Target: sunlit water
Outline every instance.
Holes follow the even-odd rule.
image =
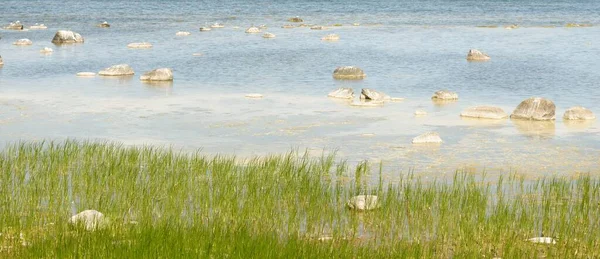
[[[382,162],[387,171],[446,173],[462,168],[503,172],[510,170],[536,175],[570,175],[580,172],[597,172],[600,154],[600,128],[596,121],[583,124],[568,124],[561,119],[565,109],[579,104],[600,114],[599,78],[600,27],[566,28],[567,23],[600,24],[600,1],[403,1],[376,2],[354,1],[282,1],[254,3],[250,1],[197,2],[191,1],[4,1],[0,4],[1,24],[17,20],[27,25],[44,22],[49,29],[22,31],[0,30],[0,54],[6,63],[0,70],[0,139],[4,143],[22,140],[63,139],[67,138],[113,140],[131,144],[148,144],[214,153],[234,154],[242,157],[307,149],[313,155],[336,150],[339,158],[356,161]],[[532,96],[543,96],[557,104],[556,123],[526,123],[508,120],[493,122],[460,119],[459,112],[472,105],[495,105],[510,113],[522,100]],[[336,87],[373,88],[406,100],[375,108],[356,108],[325,96]],[[95,72],[118,63],[130,64],[137,74],[128,78],[77,78],[75,73],[85,71]],[[150,85],[139,82],[139,74],[160,67],[171,67],[176,81],[168,85]],[[365,69],[366,80],[352,82],[334,80],[331,75],[336,66],[355,65]],[[85,44],[55,46],[49,42],[58,29],[71,29],[84,35]],[[416,146],[411,144],[411,138],[428,131],[438,131],[445,142],[439,146]],[[437,105],[430,100],[432,93],[441,89],[455,90],[461,98],[456,103]],[[324,32],[302,28],[284,29],[287,18],[299,15],[308,24],[329,25]],[[469,63],[464,58],[470,48],[481,49],[493,58],[489,63]],[[264,24],[278,37],[270,39],[244,33],[246,27]],[[152,42],[153,49],[127,49],[128,42]],[[226,28],[199,33],[198,28],[216,22],[224,23]],[[35,44],[27,47],[12,46],[12,41],[29,37]],[[319,39],[330,32],[341,36],[339,42],[324,42]],[[261,93],[266,97],[258,100],[244,98],[247,93]],[[48,46],[56,51],[50,55],[39,54],[39,49]],[[96,24],[106,20],[113,26],[109,29],[97,28]],[[175,37],[176,31],[191,31],[191,37]],[[428,116],[414,117],[415,109],[427,110]],[[519,29],[507,30],[503,26],[519,24]],[[492,25],[498,28],[480,28]]]

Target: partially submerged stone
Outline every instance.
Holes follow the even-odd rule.
[[[312,30],[322,30],[327,29],[323,26],[313,26],[309,28]]]
[[[154,46],[151,43],[147,42],[134,42],[136,43],[131,43],[127,45],[128,48],[141,49],[153,48],[152,47]]]
[[[360,23],[354,23],[351,25],[356,26],[360,26]]]
[[[212,28],[224,28],[224,25],[219,23],[215,23],[209,26]]]
[[[297,16],[295,17],[289,18],[288,21],[291,22],[295,22],[297,23],[304,22],[304,20]]]
[[[426,116],[427,114],[427,112],[423,110],[416,110],[414,113],[415,116]]]
[[[4,64],[2,57],[0,55],[0,66],[3,66]]]
[[[193,53],[192,56],[202,56],[205,54],[201,53]]]
[[[191,33],[186,31],[180,31],[176,33],[176,36],[187,36],[191,35]]]
[[[257,99],[263,98],[263,95],[261,94],[256,93],[252,93],[250,94],[246,94],[245,96],[246,98]]]
[[[438,144],[443,142],[438,133],[436,132],[428,132],[413,138],[412,143],[415,144]]]
[[[259,28],[255,27],[250,27],[244,31],[246,32],[244,33],[259,33],[262,31]]]
[[[360,99],[362,100],[379,101],[390,101],[391,97],[388,95],[382,92],[367,88],[363,88],[361,91]]]
[[[95,77],[96,75],[96,73],[92,72],[80,72],[76,74],[76,76],[81,77]]]
[[[328,94],[328,97],[334,98],[345,99],[353,99],[354,97],[354,92],[352,88],[351,88],[341,87],[343,88],[339,88],[333,91]]]
[[[134,71],[129,65],[125,64],[117,64],[119,65],[114,65],[103,70],[99,72],[98,71],[98,75],[105,76],[123,76],[134,75]]]
[[[439,90],[441,91],[436,91],[432,97],[432,99],[447,100],[457,100],[458,98],[458,94],[454,92],[446,90]]]
[[[513,112],[510,117],[512,119],[534,120],[538,120],[542,121],[547,120],[555,120],[555,104],[550,100],[544,98],[538,97],[533,97],[525,100],[521,102]]]
[[[565,120],[592,120],[596,118],[593,112],[590,110],[586,108],[579,106],[574,106],[565,111],[563,118]]]
[[[60,44],[84,43],[84,38],[78,33],[76,33],[72,31],[62,30],[58,30],[53,38],[51,43]]]
[[[70,225],[84,229],[88,231],[93,231],[105,228],[109,225],[108,217],[107,219],[101,212],[94,210],[85,210],[71,217],[68,221]]]
[[[31,40],[27,39],[20,39],[16,41],[12,44],[14,45],[23,46],[31,45],[33,44]]]
[[[326,41],[336,41],[340,39],[339,35],[335,34],[330,34],[328,35],[327,35],[321,38],[321,40]]]
[[[566,27],[572,28],[585,27],[591,27],[594,25],[590,24],[584,24],[572,23],[568,23],[567,22]]]
[[[211,28],[209,27],[200,27],[199,30],[200,31],[202,32],[211,31]]]
[[[512,29],[516,29],[520,26],[516,24],[512,24],[512,25],[505,26],[505,29],[512,30]]]
[[[97,27],[104,28],[109,28],[110,26],[110,24],[106,21],[103,22],[97,25]]]
[[[29,29],[36,30],[40,30],[47,29],[47,26],[43,24],[37,24],[36,22],[36,24],[29,27]]]
[[[378,196],[374,195],[358,195],[349,199],[347,203],[347,207],[353,210],[362,211],[374,210],[375,209],[380,207],[379,203],[378,202]]]
[[[508,117],[508,116],[504,111],[503,109],[497,107],[487,106],[474,106],[476,107],[472,107],[468,108],[461,113],[460,116],[465,117],[473,118],[488,119],[504,119]]]
[[[470,61],[485,61],[490,60],[490,57],[486,54],[480,51],[475,49],[470,49],[467,55],[467,60]]]
[[[264,38],[275,38],[276,36],[275,34],[271,33],[267,33],[269,32],[265,33],[261,36]]]
[[[169,68],[160,68],[148,72],[142,75],[140,78],[141,81],[173,81],[173,74],[171,69]]]
[[[295,26],[290,24],[286,24],[282,26],[282,28],[289,29],[290,28],[294,28]]]
[[[44,47],[44,48],[40,50],[40,53],[45,54],[49,54],[53,53],[53,49],[52,49],[48,47]]]
[[[363,79],[367,76],[366,75],[363,70],[358,67],[354,66],[342,66],[336,68],[333,73],[333,78],[338,79],[343,79],[356,80]]]
[[[5,25],[4,29],[11,30],[23,30],[24,26],[23,25],[20,21],[10,22],[6,27]]]

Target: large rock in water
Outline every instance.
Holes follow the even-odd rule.
[[[69,224],[73,226],[82,228],[88,231],[93,231],[107,227],[109,223],[108,219],[100,212],[93,210],[85,210],[71,217],[68,221]]]
[[[508,117],[508,116],[501,108],[488,106],[477,106],[475,107],[471,107],[463,111],[460,115],[460,116],[465,117],[475,118],[488,119],[504,119]]]
[[[360,98],[362,100],[381,101],[387,101],[392,100],[390,96],[384,93],[374,90],[366,88],[362,88]]]
[[[574,106],[576,107],[572,107],[565,111],[563,118],[565,120],[592,120],[596,118],[593,112],[590,110],[586,108],[579,106]]]
[[[328,97],[334,98],[347,99],[353,99],[354,97],[354,92],[352,88],[339,88],[333,91],[328,94]]]
[[[349,79],[354,80],[363,79],[367,76],[366,75],[363,70],[357,67],[353,66],[343,66],[335,69],[333,73],[333,77],[336,79]]]
[[[141,82],[142,81],[173,81],[173,74],[171,69],[169,68],[159,68],[146,73],[140,77]]]
[[[98,75],[105,76],[123,76],[134,75],[134,71],[129,65],[125,64],[118,64],[120,65],[115,65],[98,72]]]
[[[78,33],[76,33],[72,31],[62,30],[58,30],[53,38],[51,43],[60,44],[82,43],[84,42],[84,38]]]
[[[480,51],[475,49],[471,49],[468,53],[467,58],[467,60],[472,61],[485,61],[490,60],[490,57],[486,54]]]
[[[438,144],[443,142],[438,133],[436,132],[428,132],[413,138],[412,143],[415,144]]]
[[[538,97],[532,97],[521,102],[513,112],[510,117],[512,119],[534,120],[538,120],[542,121],[547,120],[555,120],[555,104],[551,101],[547,99]]]
[[[458,99],[458,95],[457,93],[446,90],[442,90],[435,92],[431,99],[448,100],[456,100]]]
[[[379,207],[378,198],[377,196],[373,195],[358,195],[353,197],[347,202],[347,206],[351,209],[361,211],[373,210]]]

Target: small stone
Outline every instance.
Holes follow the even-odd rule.
[[[517,24],[512,24],[514,25],[505,26],[505,29],[509,30],[516,29],[519,27]]]
[[[14,45],[21,46],[26,46],[31,45],[33,44],[31,40],[27,39],[20,39],[16,41],[12,44]]]
[[[191,35],[191,33],[186,31],[180,31],[176,33],[176,36],[187,36]]]
[[[272,33],[267,33],[269,32],[265,33],[261,36],[264,38],[269,38],[269,39],[277,37],[276,36],[276,35]]]
[[[392,98],[388,95],[378,91],[366,88],[362,88],[360,98],[361,100],[380,101],[388,101]]]
[[[257,99],[263,98],[263,95],[261,94],[256,93],[252,93],[250,94],[246,94],[245,96],[246,98]]]
[[[339,88],[333,91],[328,94],[328,97],[334,98],[347,99],[353,99],[354,97],[354,92],[352,88],[348,88],[342,87],[344,88]]]
[[[449,100],[456,100],[458,99],[458,95],[457,93],[446,90],[442,90],[435,92],[431,99]]]
[[[125,64],[118,64],[120,65],[115,65],[105,69],[97,73],[101,76],[123,76],[134,75],[134,71],[133,70],[129,65]]]
[[[340,39],[339,35],[335,34],[330,34],[325,36],[320,40],[327,41],[338,41]]]
[[[395,102],[400,102],[405,100],[405,98],[397,97],[392,97],[391,96],[390,101]]]
[[[215,23],[210,26],[212,28],[224,28],[224,25],[219,23]]]
[[[127,45],[128,48],[139,49],[143,49],[152,48],[153,46],[151,43],[147,42],[137,42],[135,43],[131,43]]]
[[[423,110],[416,110],[414,113],[415,116],[426,116],[427,114],[427,112]]]
[[[2,57],[0,55],[0,66],[3,66],[4,64]]]
[[[463,111],[460,115],[461,117],[465,117],[485,119],[504,119],[508,117],[508,116],[501,108],[488,106],[474,106],[476,107],[471,107]]]
[[[202,56],[205,54],[201,53],[193,53],[192,56]]]
[[[289,18],[288,20],[289,22],[293,22],[297,23],[304,22],[304,20],[297,16],[295,17]]]
[[[579,106],[574,106],[576,107],[572,107],[565,111],[563,118],[565,120],[592,120],[596,118],[593,112],[590,110],[586,108]]]
[[[351,25],[356,26],[360,26],[360,24],[358,23],[354,23]]]
[[[259,33],[262,31],[259,28],[255,27],[251,27],[247,29],[246,28],[245,33]]]
[[[95,210],[85,210],[71,217],[68,221],[69,224],[76,227],[80,227],[88,231],[93,231],[107,227],[109,223],[108,220],[102,213]]]
[[[60,31],[57,31],[53,39],[52,38],[52,43],[59,44],[65,44],[82,43],[84,42],[84,38],[78,33],[76,33],[72,31],[62,30],[58,30]]]
[[[327,29],[323,26],[313,26],[309,28],[312,30],[322,30]]]
[[[413,138],[412,143],[415,144],[438,144],[443,142],[438,133],[436,132],[428,132]]]
[[[512,119],[535,120],[543,121],[546,120],[555,120],[555,104],[551,101],[547,99],[539,97],[533,97],[525,100],[521,102],[513,112],[510,117]]]
[[[96,75],[96,73],[92,72],[80,72],[76,74],[76,76],[81,77],[95,77]]]
[[[282,28],[288,29],[293,28],[296,26],[289,24],[285,24],[287,25],[283,25]]]
[[[333,73],[333,78],[338,79],[345,79],[356,80],[363,79],[367,76],[366,75],[363,70],[358,67],[352,66],[342,66],[336,68]]]
[[[48,29],[46,28],[48,27],[43,24],[37,24],[36,22],[36,24],[29,27],[29,29],[35,30],[39,30]]]
[[[204,32],[211,31],[211,28],[209,27],[201,27],[200,26],[199,31]]]
[[[173,74],[171,69],[169,68],[160,68],[148,72],[142,75],[140,78],[141,81],[173,81]]]
[[[471,49],[468,53],[467,58],[468,61],[485,61],[490,60],[490,57],[486,54],[480,51],[475,49]]]
[[[351,198],[347,203],[347,205],[350,209],[360,211],[366,211],[375,209],[380,207],[378,201],[378,197],[375,195],[359,195]]]
[[[97,27],[104,28],[109,28],[110,26],[110,24],[106,21],[103,22],[97,25]]]
[[[48,47],[44,47],[44,48],[40,50],[40,53],[46,54],[50,54],[53,53],[53,49],[52,49]]]

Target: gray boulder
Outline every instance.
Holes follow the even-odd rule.
[[[476,118],[487,119],[504,119],[508,117],[508,116],[501,108],[488,106],[474,106],[476,107],[471,107],[463,111],[460,115],[462,117]]]
[[[468,53],[467,58],[467,60],[472,61],[485,61],[490,60],[490,57],[486,54],[480,51],[475,49],[471,49]]]
[[[563,118],[565,120],[592,120],[596,118],[593,112],[590,110],[586,108],[579,106],[574,106],[576,107],[572,107],[565,111]]]
[[[60,44],[84,43],[84,38],[78,33],[76,33],[72,31],[62,30],[58,30],[53,38],[51,43]]]
[[[456,100],[458,99],[458,95],[457,93],[446,90],[442,90],[435,92],[431,99],[446,100]]]
[[[415,144],[438,144],[443,142],[438,133],[436,132],[428,132],[413,138],[412,143]]]
[[[353,99],[354,97],[354,92],[352,88],[348,88],[342,87],[344,88],[339,88],[333,91],[328,94],[328,97],[334,98],[347,99]]]
[[[534,120],[538,120],[542,121],[547,120],[555,120],[555,104],[551,101],[547,99],[538,97],[533,97],[525,100],[521,102],[513,112],[510,117],[512,119]]]
[[[95,210],[85,210],[71,217],[68,221],[69,225],[87,230],[88,231],[93,231],[97,230],[102,229],[109,225],[108,217],[107,219],[102,213]]]
[[[118,64],[120,65],[115,65],[98,72],[98,75],[105,76],[123,76],[134,75],[134,71],[129,65],[125,64]]]
[[[333,77],[336,79],[343,79],[356,80],[363,79],[367,76],[366,75],[363,70],[357,67],[353,66],[343,66],[335,69],[333,73]]]
[[[379,207],[378,198],[376,195],[358,195],[353,197],[347,202],[347,206],[351,209],[359,211],[364,211],[371,210],[375,209]]]
[[[173,81],[173,74],[171,69],[169,68],[159,68],[146,73],[140,77],[141,82],[142,81]]]
[[[391,99],[392,98],[388,95],[378,91],[366,88],[362,88],[360,98],[362,100],[381,101],[390,101]]]

